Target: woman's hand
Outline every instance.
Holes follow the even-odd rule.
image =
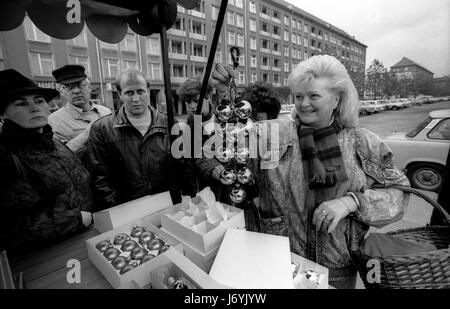
[[[82,222],[84,226],[88,227],[92,222],[92,213],[84,211],[81,211]]]
[[[356,210],[357,206],[353,198],[348,196],[345,196],[340,198],[327,201],[320,204],[315,211],[313,217],[313,223],[316,227],[316,231],[323,230],[321,231],[331,233],[336,227],[340,221],[342,219],[352,212]]]
[[[216,64],[214,69],[211,75],[211,81],[210,81],[214,88],[216,88],[217,92],[218,92],[219,96],[221,96],[225,93],[226,93],[229,82],[230,82],[231,78],[236,78],[236,74],[231,68],[227,66],[223,66],[220,64]]]

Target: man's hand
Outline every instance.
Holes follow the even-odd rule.
[[[232,78],[236,78],[236,76],[235,72],[231,68],[227,66],[223,66],[220,64],[216,64],[214,69],[211,75],[211,82],[212,86],[216,89],[220,97],[222,98],[224,93],[226,93],[228,85],[231,79]]]
[[[217,180],[220,181],[220,176],[224,169],[225,169],[223,165],[219,165],[215,167],[212,172],[212,177]]]

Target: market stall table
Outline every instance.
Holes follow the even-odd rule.
[[[86,246],[86,240],[100,234],[92,227],[84,233],[77,235],[51,247],[17,256],[8,256],[11,267],[14,274],[23,272],[25,288],[30,289],[77,289],[81,288],[90,289],[111,289],[112,287],[89,259]],[[67,274],[72,268],[67,266],[67,262],[72,259],[79,260],[81,268],[80,275],[81,283],[69,283],[67,280]]]

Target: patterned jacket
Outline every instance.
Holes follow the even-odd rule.
[[[11,121],[6,119],[0,137],[0,168],[1,172],[0,183],[0,246],[13,250],[27,250],[51,244],[86,229],[82,223],[80,211],[90,211],[92,206],[92,195],[90,187],[90,175],[68,148],[60,142],[53,139],[53,133],[50,126],[45,126],[42,134],[34,133],[20,127]]]
[[[290,237],[291,251],[317,262],[330,269],[330,277],[334,276],[332,270],[352,269],[354,265],[351,256],[351,252],[356,249],[370,226],[381,227],[401,219],[408,205],[409,195],[388,186],[395,184],[409,186],[409,182],[406,176],[394,166],[393,155],[388,146],[382,142],[378,136],[363,128],[346,128],[339,133],[338,138],[347,174],[349,180],[339,185],[336,198],[343,196],[348,192],[354,192],[358,199],[360,206],[356,212],[341,220],[336,229],[330,234],[321,231],[317,232],[310,219],[311,209],[305,209],[305,184],[301,154],[298,139],[296,126],[294,122],[279,123],[279,161],[277,167],[270,169],[261,169],[261,160],[255,161],[253,168],[259,188],[260,207],[263,213],[271,214],[272,218],[260,218],[262,230],[269,233],[282,234]],[[270,123],[279,121],[266,121]]]

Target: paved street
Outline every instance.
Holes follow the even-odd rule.
[[[423,121],[430,111],[442,109],[450,109],[450,101],[444,101],[446,102],[441,102],[429,104],[425,104],[421,106],[412,106],[404,109],[393,111],[385,111],[370,115],[360,117],[360,126],[368,129],[378,134],[382,138],[386,137],[394,132],[408,132],[414,128]]]

